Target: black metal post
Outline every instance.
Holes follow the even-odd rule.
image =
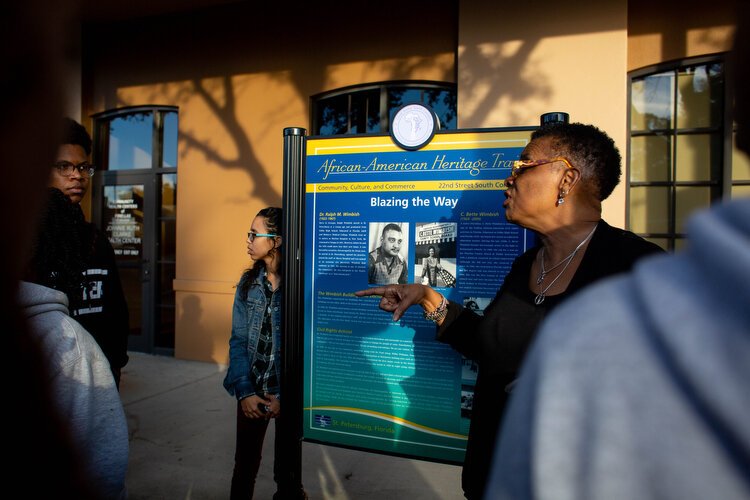
[[[303,375],[302,368],[303,357],[304,287],[303,277],[304,273],[303,249],[304,237],[304,165],[306,150],[306,129],[291,127],[284,129],[284,148],[283,163],[284,180],[282,204],[283,210],[283,240],[282,244],[284,260],[283,304],[283,341],[281,418],[277,421],[276,438],[282,440],[280,450],[283,450],[283,476],[286,486],[294,488],[301,484],[302,394]]]

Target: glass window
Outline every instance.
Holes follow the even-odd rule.
[[[721,163],[722,151],[721,137],[716,134],[689,134],[676,136],[676,159],[675,164],[677,181],[711,181],[714,177],[713,169]]]
[[[671,150],[671,137],[662,135],[648,135],[646,136],[636,136],[631,139],[630,164],[631,180],[643,182],[666,181],[670,180]]]
[[[375,133],[379,131],[380,127],[380,99],[379,92],[375,91],[364,91],[355,93],[350,96],[350,115],[351,119],[348,133],[354,134],[369,133]]]
[[[697,186],[677,186],[675,190],[676,197],[675,210],[675,223],[677,232],[681,233],[685,233],[685,224],[690,215],[697,210],[709,206],[711,202],[711,191],[709,187]]]
[[[375,133],[384,133],[389,131],[391,116],[396,109],[406,103],[419,102],[430,106],[436,113],[440,121],[441,129],[455,129],[457,125],[456,100],[455,85],[439,83],[390,83],[355,87],[323,94],[312,99],[313,135],[333,135]]]
[[[705,64],[681,69],[677,71],[678,84],[677,89],[677,128],[682,129],[691,128],[714,127],[722,125],[724,104],[723,93],[724,84],[723,73],[723,65],[718,64]]]
[[[455,91],[451,90],[445,90],[429,89],[424,91],[424,98],[422,102],[432,108],[440,119],[441,128],[447,130],[453,130],[457,128],[457,119],[456,96]]]
[[[162,151],[163,154],[161,167],[177,167],[178,135],[178,127],[177,112],[169,111],[162,113],[163,126]]]
[[[316,111],[317,135],[338,135],[345,134],[349,131],[348,110],[349,99],[347,95],[340,96],[336,96],[320,101],[316,107]]]
[[[160,176],[161,180],[161,217],[174,217],[176,214],[177,180],[177,174],[165,174]]]
[[[750,156],[738,150],[735,141],[736,129],[733,133],[732,150],[731,175],[731,198],[746,197],[750,197]]]
[[[159,245],[159,257],[160,261],[164,261],[175,262],[176,252],[176,208],[177,186],[177,174],[166,174],[161,176],[160,210],[161,208],[160,223],[161,227]]]
[[[94,140],[96,163],[102,170],[122,171],[161,168],[176,168],[178,155],[178,112],[167,107],[137,107],[105,112],[95,115],[96,127]]]
[[[631,130],[648,130],[669,129],[671,125],[673,112],[673,100],[674,92],[673,87],[674,75],[670,73],[661,73],[644,77],[633,81],[631,85]]]
[[[669,240],[662,238],[644,238],[647,240],[661,247],[662,249],[667,250],[669,249]]]
[[[136,112],[113,118],[109,123],[109,149],[108,168],[112,170],[147,169],[152,167],[153,112]]]
[[[669,189],[666,187],[650,186],[631,187],[630,192],[630,227],[633,232],[643,234],[663,234],[669,232]]]
[[[750,157],[736,148],[733,133],[733,138],[732,145],[733,143],[732,156],[732,181],[735,182],[743,182],[742,181],[750,183]]]
[[[736,189],[729,189],[725,192],[724,181],[733,162],[725,158],[725,145],[729,128],[725,123],[724,109],[727,97],[724,79],[725,67],[723,57],[698,58],[634,72],[630,76],[630,106],[627,225],[633,231],[671,250],[683,245],[686,220],[695,212],[724,197],[732,196]],[[737,172],[747,168],[739,161],[735,161]]]

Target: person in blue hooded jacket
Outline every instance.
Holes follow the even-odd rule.
[[[260,465],[264,438],[270,419],[280,417],[281,355],[282,243],[282,209],[268,206],[260,211],[253,220],[247,239],[247,252],[255,263],[242,274],[234,299],[229,353],[230,361],[224,384],[225,389],[237,399],[236,442],[235,461],[231,486],[231,499],[249,499],[253,497],[256,476]],[[277,484],[277,492],[273,499],[307,498],[301,485],[286,478],[282,462],[284,454],[276,438],[274,454],[274,479]]]

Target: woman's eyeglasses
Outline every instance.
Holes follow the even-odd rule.
[[[531,168],[537,166],[552,163],[558,161],[564,162],[567,167],[572,169],[574,168],[571,164],[566,158],[562,157],[558,157],[549,159],[529,160],[518,160],[514,161],[512,167],[511,171],[511,175],[515,178],[521,173],[523,169]]]
[[[248,232],[247,234],[248,238],[251,242],[255,240],[255,238],[260,237],[274,237],[278,236],[277,234],[267,233],[262,233]]]
[[[95,167],[87,162],[83,162],[77,165],[67,161],[59,161],[54,164],[54,166],[62,176],[69,177],[77,170],[82,177],[90,177],[94,175]]]

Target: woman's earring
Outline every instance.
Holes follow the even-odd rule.
[[[564,196],[567,195],[567,191],[563,191],[561,190],[558,196],[556,206],[559,206],[565,203]]]

